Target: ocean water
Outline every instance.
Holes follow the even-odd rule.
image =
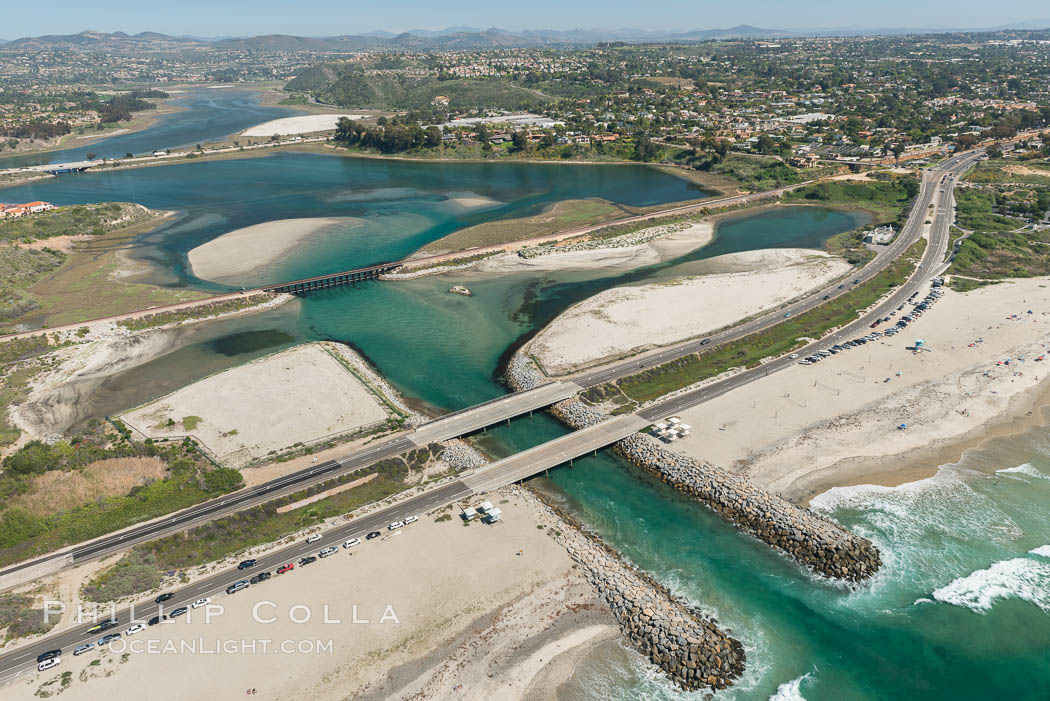
[[[0,169],[42,164],[87,160],[87,155],[92,153],[101,158],[123,157],[129,152],[138,155],[168,148],[173,149],[221,139],[259,123],[304,113],[293,108],[260,106],[257,91],[240,88],[221,88],[191,87],[184,93],[173,94],[171,103],[181,110],[160,115],[152,126],[144,130],[111,136],[91,143],[43,153],[5,156],[0,151]]]
[[[537,483],[633,561],[719,619],[748,650],[748,671],[735,687],[718,695],[726,699],[1042,699],[1050,686],[1050,518],[1050,446],[1038,427],[1019,437],[994,442],[930,478],[895,488],[863,486],[832,490],[814,500],[814,507],[879,543],[886,565],[873,582],[855,589],[818,580],[795,564],[734,530],[699,506],[604,451],[553,471]],[[55,202],[125,199],[180,211],[178,220],[141,239],[138,255],[154,262],[169,283],[207,287],[184,268],[185,251],[227,231],[267,220],[304,216],[357,216],[367,223],[321,248],[305,247],[273,273],[292,277],[398,257],[460,226],[536,211],[555,199],[593,195],[636,205],[696,197],[680,180],[643,168],[505,167],[501,164],[418,164],[364,161],[286,154],[271,158],[194,164],[58,180],[22,189]],[[165,357],[106,381],[110,405],[138,403],[196,377],[302,340],[335,339],[356,345],[412,400],[441,411],[457,408],[501,394],[498,372],[507,352],[571,303],[614,285],[633,284],[687,271],[692,262],[719,253],[774,246],[818,246],[827,236],[858,224],[852,216],[808,207],[724,221],[714,244],[676,261],[628,273],[583,272],[486,277],[466,272],[394,284],[374,282],[312,295],[291,309],[208,324]],[[561,699],[695,699],[674,689],[631,651],[612,641],[596,648],[558,693]],[[497,457],[564,434],[565,428],[542,413],[486,432],[480,442]],[[483,211],[460,211],[448,202],[464,190],[499,202]],[[472,287],[472,299],[446,293],[456,282]]]

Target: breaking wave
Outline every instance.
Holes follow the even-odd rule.
[[[777,691],[770,697],[769,701],[805,701],[804,697],[801,693],[801,683],[811,675],[807,673],[796,679],[779,685]]]
[[[997,562],[985,569],[975,571],[965,577],[961,577],[934,591],[932,596],[938,601],[966,608],[981,613],[988,611],[997,601],[1007,599],[1018,599],[1032,603],[1050,614],[1050,563],[1027,557],[1021,557]],[[1050,557],[1050,546],[1042,546],[1030,552]]]

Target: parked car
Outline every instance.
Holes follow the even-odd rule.
[[[298,562],[299,566],[304,566],[313,563],[318,559],[314,556],[307,556],[302,558]]]
[[[250,584],[248,580],[240,580],[228,586],[225,590],[227,594],[232,594],[240,591],[248,587]]]
[[[337,552],[338,548],[334,546],[331,546],[324,548],[318,552],[318,557],[325,558]]]
[[[78,656],[94,648],[95,647],[93,643],[88,642],[80,645],[76,646],[73,652],[73,656]]]
[[[348,549],[356,546],[362,543],[359,538],[351,538],[343,543],[343,547]]]
[[[114,633],[111,633],[104,636],[98,640],[97,645],[100,647],[107,645],[112,641],[117,639],[121,637],[121,635],[118,631]]]
[[[271,578],[272,574],[269,572],[260,572],[249,580],[252,585],[257,584],[261,582],[265,581]]]
[[[123,632],[125,636],[129,636],[134,635],[140,632],[146,628],[146,625],[142,623],[135,623]]]
[[[116,619],[108,619],[93,626],[86,631],[89,634],[103,632],[117,626],[120,622]]]
[[[54,658],[61,657],[61,649],[54,649],[52,650],[46,651],[38,655],[37,660],[38,663]]]
[[[276,573],[280,575],[293,570],[294,568],[294,563],[288,563],[276,569]]]
[[[417,521],[418,521],[418,517],[413,515],[411,516],[407,516],[403,521],[404,525],[408,525]]]
[[[306,539],[307,544],[308,543],[313,543],[321,540],[323,535],[319,534],[315,534],[310,536]]]
[[[168,614],[168,618],[171,619],[183,615],[188,611],[187,607],[183,606],[173,610]]]
[[[366,540],[370,540],[381,536],[381,532],[377,531],[369,532],[366,536]]]
[[[252,567],[256,565],[257,559],[248,559],[243,561],[238,564],[238,569],[241,570],[247,569]]]
[[[171,592],[167,592],[162,594],[155,598],[155,602],[159,604],[163,603],[170,600],[174,598],[175,594]]]
[[[198,599],[191,604],[191,608],[196,609],[206,605],[210,603],[210,598],[206,597]]]
[[[44,671],[52,668],[59,665],[61,661],[61,657],[55,657],[44,660],[38,663],[38,671]]]
[[[396,530],[403,527],[405,524],[401,521],[396,521],[389,524],[387,528],[390,531]]]

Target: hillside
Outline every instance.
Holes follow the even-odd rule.
[[[499,80],[473,79],[440,80],[432,77],[410,77],[388,74],[366,74],[342,64],[323,64],[306,70],[287,84],[286,90],[310,93],[321,102],[343,106],[366,107],[382,109],[416,109],[429,106],[437,95],[449,98],[448,108],[454,110],[468,110],[478,108],[516,110],[520,109],[531,110],[539,108],[550,99],[541,93]]]

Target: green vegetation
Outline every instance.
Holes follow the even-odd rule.
[[[777,158],[740,154],[730,154],[718,163],[711,166],[710,170],[715,173],[727,176],[739,181],[752,191],[761,191],[798,183],[804,180],[797,170]]]
[[[59,616],[53,615],[45,623],[43,607],[36,605],[33,596],[22,593],[9,593],[0,595],[0,629],[5,631],[4,643],[16,638],[46,634],[59,622]]]
[[[193,416],[189,416],[183,417],[182,422],[183,426],[186,431],[194,431],[203,419],[198,416]]]
[[[149,553],[132,550],[111,567],[105,569],[81,587],[81,594],[85,600],[95,602],[109,602],[138,593],[155,589],[160,585],[162,574]]]
[[[287,106],[298,106],[309,105],[310,102],[307,96],[300,93],[301,94],[294,94],[279,101],[278,105]]]
[[[190,320],[206,318],[234,312],[250,308],[274,299],[271,295],[263,293],[171,310],[119,321],[118,325],[124,328],[135,331],[143,330]]]
[[[0,475],[0,494],[5,500],[0,513],[0,564],[10,563],[109,533],[139,522],[164,515],[239,488],[244,484],[238,472],[224,468],[213,469],[190,440],[161,446],[152,442],[135,443],[121,433],[107,435],[98,426],[92,434],[49,445],[38,441],[31,441],[3,461],[3,471]],[[31,491],[34,478],[49,472],[81,470],[100,460],[129,457],[155,457],[167,464],[167,475],[162,479],[135,486],[127,494],[101,497],[89,502],[45,516],[38,516],[21,507],[9,505],[12,498]]]
[[[139,545],[135,550],[153,557],[159,570],[179,569],[199,565],[219,559],[253,546],[277,541],[297,531],[391,496],[408,488],[404,480],[411,470],[404,460],[395,458],[382,461],[376,465],[211,522],[181,533]],[[380,475],[366,483],[289,511],[278,512],[279,508],[372,473]]]
[[[582,396],[590,402],[609,400],[619,391],[631,402],[648,401],[737,367],[754,368],[763,358],[778,356],[798,346],[801,338],[819,338],[831,329],[843,326],[857,318],[858,313],[907,280],[925,249],[925,240],[920,240],[885,270],[874,278],[809,312],[784,320],[770,329],[754,334],[703,353],[690,355],[587,391]]]
[[[1006,164],[1000,160],[991,160],[980,163],[968,172],[964,179],[969,182],[981,184],[1024,184],[1050,186],[1050,164],[1043,162],[1030,162]]]
[[[631,214],[620,206],[598,199],[560,201],[546,208],[540,213],[532,216],[487,222],[456,231],[423,247],[420,253],[435,253],[468,249],[474,247],[501,244],[553,233],[578,226],[606,221]]]
[[[9,244],[0,244],[0,319],[7,320],[17,319],[39,308],[39,303],[26,292],[27,288],[34,284],[49,273],[59,268],[66,260],[65,254],[49,248],[39,249],[31,249]]]
[[[98,236],[113,230],[126,227],[154,217],[155,213],[138,205],[116,202],[79,205],[58,207],[52,210],[16,218],[5,218],[0,221],[0,241],[32,241],[67,235],[89,235]]]
[[[958,274],[970,277],[989,278],[1031,277],[1050,274],[1050,231],[1017,233],[1005,232],[988,233],[976,232],[962,242],[959,251],[948,272],[953,275]]]
[[[949,278],[948,286],[953,290],[958,292],[963,293],[1000,282],[999,280],[980,280],[972,278],[962,277],[956,275]]]
[[[1023,226],[1024,222],[1018,219],[995,213],[995,209],[997,205],[997,198],[996,193],[971,189],[958,188],[956,192],[957,214],[957,222],[962,228],[972,230],[976,232],[993,232],[1014,230]]]
[[[516,110],[535,110],[551,100],[537,90],[520,87],[509,82],[495,79],[456,79],[440,80],[436,77],[415,77],[388,73],[378,74],[367,74],[356,64],[345,63],[316,66],[302,71],[284,87],[290,91],[310,92],[322,102],[336,105],[385,109],[417,109],[430,107],[437,97],[448,98],[447,108],[453,110],[482,110],[493,109]]]
[[[917,196],[919,187],[916,179],[909,176],[896,176],[874,182],[834,181],[813,184],[784,194],[781,201],[792,203],[800,203],[855,207],[869,211],[877,218],[873,225],[891,225],[899,230],[907,216],[908,205]],[[862,266],[876,255],[864,243],[865,229],[854,229],[832,237],[824,244],[830,253],[840,256],[853,265]]]

